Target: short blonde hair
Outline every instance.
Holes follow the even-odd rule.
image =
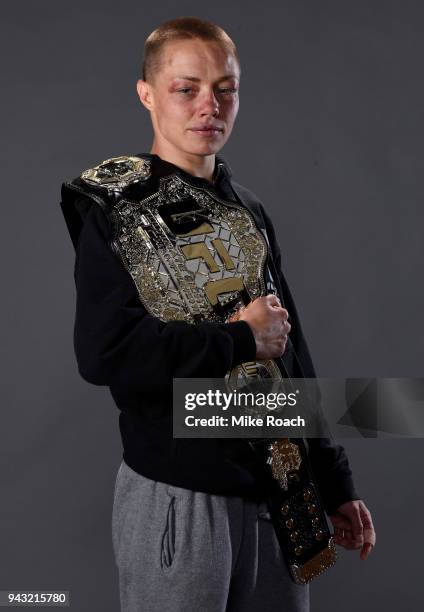
[[[225,31],[219,26],[212,22],[195,17],[180,17],[163,23],[150,34],[146,40],[144,46],[144,54],[142,68],[142,79],[151,83],[153,82],[154,76],[160,69],[160,65],[163,48],[167,42],[177,40],[197,39],[214,42],[221,45],[225,50],[234,56],[240,69],[240,63],[235,44]]]

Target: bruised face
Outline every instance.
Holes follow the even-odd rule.
[[[168,42],[162,51],[160,67],[151,84],[139,79],[137,89],[141,102],[150,110],[155,137],[154,147],[174,154],[205,156],[214,154],[222,148],[230,136],[239,106],[239,87],[240,71],[236,58],[217,43],[194,39]]]

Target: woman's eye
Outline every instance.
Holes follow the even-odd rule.
[[[234,93],[236,93],[238,89],[234,88],[220,88],[218,91],[223,94]],[[177,90],[177,92],[185,94],[193,91],[193,89],[189,87],[185,87],[187,88],[181,88]]]

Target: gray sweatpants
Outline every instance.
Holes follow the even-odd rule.
[[[222,496],[193,491],[151,480],[137,473],[122,460],[116,479],[112,516],[112,538],[116,563],[119,573],[121,612],[309,612],[309,587],[295,584],[290,578],[278,544],[265,502],[258,503],[234,496]]]

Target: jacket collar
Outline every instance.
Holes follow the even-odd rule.
[[[160,175],[165,175],[170,173],[174,173],[195,186],[215,189],[218,193],[220,192],[227,198],[234,199],[231,187],[231,181],[232,171],[230,165],[221,154],[215,154],[215,166],[213,176],[213,183],[202,177],[197,177],[187,172],[178,166],[161,158],[157,154],[149,153],[139,153],[138,156],[149,159]]]

